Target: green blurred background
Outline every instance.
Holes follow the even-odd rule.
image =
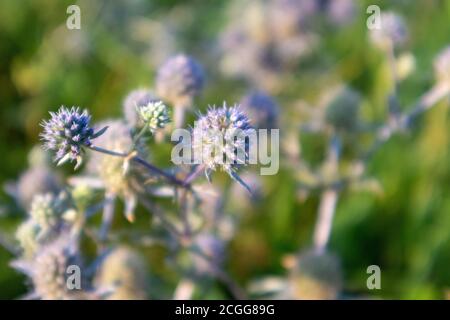
[[[153,86],[155,69],[169,54],[183,51],[195,57],[205,65],[208,80],[205,93],[197,102],[201,109],[212,103],[235,102],[250,88],[245,83],[222,77],[218,72],[215,57],[218,35],[226,23],[225,0],[203,1],[165,0],[143,1],[78,1],[81,11],[82,30],[68,30],[65,25],[67,16],[66,9],[73,1],[48,0],[34,1],[1,0],[0,5],[0,149],[1,159],[0,184],[16,179],[27,166],[27,153],[38,141],[39,121],[62,104],[88,107],[95,120],[121,115],[122,100],[129,91],[140,86]],[[329,248],[341,257],[345,274],[345,291],[351,294],[385,298],[445,298],[450,282],[450,188],[449,120],[448,103],[442,103],[423,117],[411,134],[396,137],[383,147],[369,165],[369,174],[378,179],[383,189],[381,196],[366,192],[347,192],[340,198]],[[314,102],[326,78],[339,77],[359,90],[374,110],[381,110],[386,93],[381,59],[367,43],[365,22],[367,5],[376,3],[383,9],[393,9],[406,19],[411,34],[407,47],[416,57],[416,71],[400,87],[401,104],[409,105],[433,83],[433,59],[439,50],[450,44],[450,1],[361,1],[357,19],[351,26],[335,33],[322,34],[320,53],[300,64],[294,78],[276,97],[284,114],[290,114],[290,102],[300,99]],[[235,239],[231,243],[227,267],[240,282],[245,283],[259,275],[283,275],[282,258],[310,245],[319,197],[314,194],[305,201],[299,201],[296,196],[296,183],[288,169],[282,167],[278,175],[264,178],[270,193],[250,212],[246,212]],[[25,292],[24,278],[7,266],[13,256],[0,247],[0,298],[8,299],[17,297]],[[370,291],[366,288],[366,267],[372,264],[380,265],[382,272],[382,290]],[[0,218],[0,230],[12,231],[24,216],[11,214]],[[1,191],[2,212],[13,209],[12,200]],[[313,73],[319,74],[316,81],[309,81]]]

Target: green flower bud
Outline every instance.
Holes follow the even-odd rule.
[[[358,128],[359,112],[359,108],[361,99],[358,93],[348,88],[345,88],[337,92],[327,107],[325,116],[326,122],[332,126],[337,130],[348,132],[354,131]]]
[[[150,102],[145,105],[141,106],[137,106],[137,112],[144,125],[152,132],[153,132],[160,128],[164,128],[166,124],[170,122],[170,120],[167,106],[161,101],[154,102]]]

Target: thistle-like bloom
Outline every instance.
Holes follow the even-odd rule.
[[[60,165],[68,161],[76,161],[75,170],[82,164],[82,146],[91,146],[91,140],[102,134],[107,129],[104,128],[96,133],[90,126],[90,116],[86,109],[82,113],[78,107],[73,107],[69,110],[63,106],[55,113],[50,111],[51,119],[47,121],[44,120],[40,125],[45,129],[40,135],[44,143],[44,149],[49,150],[57,151],[54,160]]]
[[[278,106],[273,99],[269,96],[259,91],[255,91],[250,93],[242,99],[240,104],[242,109],[247,113],[250,119],[252,124],[255,128],[262,129],[273,129],[277,127],[278,116],[279,110]]]
[[[153,134],[157,129],[164,128],[166,124],[170,122],[169,112],[167,106],[161,101],[157,101],[155,102],[150,102],[145,105],[141,105],[136,107],[137,112],[141,121],[145,127],[149,129]]]
[[[450,86],[450,46],[448,46],[440,52],[436,58],[434,62],[434,67],[437,80],[443,83],[447,83],[448,86]]]
[[[144,106],[151,102],[159,101],[155,95],[150,90],[146,89],[138,89],[130,92],[126,97],[123,103],[123,113],[126,121],[129,126],[133,127],[137,127],[142,126],[139,116],[137,112],[136,107]]]
[[[203,69],[199,63],[191,57],[181,54],[179,54],[166,61],[159,69],[157,74],[156,85],[157,92],[160,97],[166,101],[180,107],[187,107],[195,96],[199,95],[204,85],[204,74]]]
[[[371,39],[373,43],[381,48],[386,48],[386,46],[390,46],[397,47],[403,45],[406,41],[408,37],[408,31],[405,23],[402,17],[392,12],[383,12],[380,17],[380,28],[375,28],[371,30]]]
[[[237,176],[236,171],[239,166],[248,164],[249,137],[254,133],[247,116],[239,110],[239,106],[227,107],[225,103],[222,108],[211,107],[206,114],[201,116],[195,123],[192,133],[192,147],[196,162],[203,164],[206,168],[205,172],[208,178],[210,171],[220,169],[228,173],[232,178],[237,180],[242,184],[242,180]]]

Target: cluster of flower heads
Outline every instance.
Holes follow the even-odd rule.
[[[75,291],[68,282],[71,273],[67,270],[71,265],[81,269],[83,264],[78,252],[76,237],[72,232],[76,216],[75,207],[68,193],[62,192],[56,195],[50,193],[42,194],[36,194],[33,199],[27,220],[20,225],[16,232],[16,237],[19,243],[21,251],[20,258],[13,261],[12,266],[30,277],[31,290],[29,298],[54,299],[69,299],[80,298],[87,292],[83,277],[81,275],[79,286],[75,285]]]

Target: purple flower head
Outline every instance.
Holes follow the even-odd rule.
[[[277,127],[278,116],[279,112],[279,108],[275,101],[271,97],[264,93],[259,91],[253,91],[247,95],[242,99],[240,104],[242,108],[250,117],[253,126],[260,129],[271,129]]]
[[[236,170],[242,165],[248,164],[248,151],[250,148],[249,137],[253,133],[249,118],[240,110],[239,106],[228,107],[224,102],[223,107],[219,108],[211,107],[205,115],[200,115],[192,130],[192,144],[194,155],[206,168],[205,173],[209,179],[209,172],[220,169],[226,172],[233,178],[248,188],[236,174]]]
[[[156,85],[157,92],[165,102],[167,101],[175,105],[186,107],[195,96],[199,95],[204,85],[204,72],[202,66],[194,59],[188,56],[181,54],[169,58],[159,69],[157,74]]]
[[[73,107],[69,109],[62,106],[56,113],[50,112],[51,117],[49,121],[44,120],[41,125],[44,129],[40,136],[44,143],[45,150],[52,150],[56,152],[54,160],[60,165],[68,161],[76,161],[75,169],[81,165],[82,161],[81,155],[83,146],[91,146],[91,140],[101,135],[106,131],[106,127],[95,133],[90,126],[90,116],[86,109],[81,113],[79,107]]]

